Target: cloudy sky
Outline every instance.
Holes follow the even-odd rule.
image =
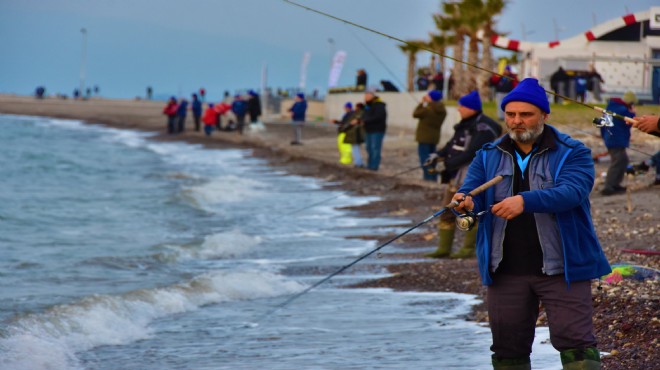
[[[406,59],[394,41],[290,5],[279,0],[0,0],[0,40],[3,52],[0,61],[0,93],[31,94],[36,86],[45,85],[49,93],[70,93],[79,85],[83,55],[83,27],[87,30],[86,45],[85,82],[87,86],[99,85],[102,96],[120,98],[143,96],[146,86],[151,85],[157,95],[188,94],[204,86],[211,98],[220,97],[221,91],[260,87],[262,66],[267,65],[269,87],[296,87],[300,84],[301,65],[305,52],[311,53],[306,80],[306,91],[326,89],[332,53],[338,50],[345,50],[348,56],[338,85],[352,85],[357,68],[367,68],[371,83],[385,78],[397,84],[405,79]],[[512,38],[530,41],[548,41],[567,38],[586,31],[594,25],[625,14],[647,10],[658,2],[651,0],[619,1],[615,0],[511,0],[498,22],[498,27]],[[298,0],[303,4],[403,39],[424,38],[434,27],[431,14],[440,10],[440,0]]]

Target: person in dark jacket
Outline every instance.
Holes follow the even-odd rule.
[[[422,102],[418,104],[413,113],[413,117],[419,120],[416,130],[415,139],[418,144],[418,153],[419,159],[423,172],[423,180],[437,182],[437,173],[429,171],[428,166],[423,166],[430,154],[436,152],[436,147],[440,139],[441,128],[447,114],[446,109],[441,100],[442,96],[441,92],[437,90],[432,90],[422,97]]]
[[[195,127],[195,131],[199,131],[200,129],[200,124],[202,112],[202,103],[198,98],[197,94],[193,92],[192,97],[191,106],[191,110],[193,115]]]
[[[362,115],[361,121],[364,127],[366,134],[366,138],[365,142],[368,156],[367,169],[377,171],[380,167],[382,146],[386,131],[387,123],[386,125],[387,116],[386,105],[381,99],[372,92],[367,92],[364,94],[365,102],[365,110]]]
[[[551,75],[550,80],[551,89],[555,92],[554,99],[554,103],[562,103],[563,99],[559,95],[567,96],[568,85],[570,78],[564,68],[560,66],[555,72]]]
[[[172,96],[168,101],[166,105],[163,109],[163,113],[168,117],[167,125],[167,129],[169,134],[174,134],[176,131],[177,109],[178,107],[176,97]]]
[[[605,180],[604,187],[600,194],[607,196],[613,195],[625,192],[626,188],[620,184],[624,180],[625,173],[629,163],[629,159],[626,150],[630,146],[631,128],[623,119],[613,118],[614,127],[601,127],[601,135],[610,156],[611,160]],[[634,105],[637,101],[635,94],[629,91],[624,94],[622,98],[611,98],[605,110],[627,117],[635,117]]]
[[[260,99],[259,94],[252,90],[250,90],[248,94],[249,96],[247,103],[247,111],[250,118],[250,123],[257,123],[262,113],[261,107],[261,103]]]
[[[507,135],[485,146],[475,155],[462,186],[452,199],[458,203],[455,212],[485,212],[480,219],[477,238],[478,263],[482,281],[487,287],[488,316],[492,335],[492,364],[494,369],[531,370],[530,357],[541,302],[547,314],[551,344],[559,353],[563,369],[600,369],[600,354],[596,346],[592,317],[593,313],[591,281],[612,272],[593,226],[589,196],[594,184],[595,171],[590,149],[583,144],[545,123],[551,110],[545,91],[534,78],[527,78],[503,99],[501,107],[506,113]],[[503,176],[502,181],[473,196],[467,193],[497,176]]]
[[[304,94],[298,93],[295,98],[295,101],[293,105],[289,110],[291,114],[292,124],[294,133],[294,137],[293,141],[291,141],[290,145],[302,145],[302,130],[305,122],[305,118],[307,107],[307,103]]]
[[[364,90],[367,88],[368,76],[365,70],[363,69],[358,69],[356,75],[356,89],[359,90]]]
[[[181,133],[185,131],[185,123],[187,114],[188,102],[186,99],[181,99],[179,104],[177,108],[177,133]]]
[[[458,111],[461,118],[460,122],[454,126],[454,135],[440,150],[430,155],[425,164],[427,168],[432,166],[442,157],[443,169],[441,175],[443,182],[448,184],[445,190],[443,200],[444,204],[448,204],[457,190],[462,184],[468,167],[477,151],[485,144],[494,140],[500,136],[502,132],[501,126],[491,118],[483,114],[481,100],[477,91],[473,91],[458,99]],[[438,247],[436,251],[426,256],[434,258],[471,258],[475,256],[477,227],[465,232],[463,247],[451,254],[456,225],[456,216],[451,212],[446,212],[441,215],[438,225]]]

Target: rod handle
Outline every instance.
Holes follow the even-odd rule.
[[[465,196],[475,196],[479,194],[494,185],[502,181],[503,180],[503,176],[502,175],[498,175],[493,178],[485,183],[484,183],[471,191]],[[460,203],[456,201],[452,201],[444,208],[453,208],[457,207]]]

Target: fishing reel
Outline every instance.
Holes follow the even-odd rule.
[[[477,222],[479,217],[488,211],[484,211],[476,213],[472,211],[467,211],[463,214],[458,214],[455,222],[458,229],[464,231],[469,231],[475,226]]]
[[[613,127],[614,125],[613,118],[612,114],[605,112],[604,111],[602,117],[595,117],[592,121],[595,127]]]

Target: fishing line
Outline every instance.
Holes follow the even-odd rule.
[[[441,209],[420,222],[375,248],[359,257],[348,264],[343,266],[327,276],[306,288],[300,292],[293,295],[281,303],[275,306],[270,310],[256,320],[256,324],[264,319],[278,311],[315,288],[330,280],[333,277],[339,274],[400,238],[417,228],[427,223],[445,212],[458,206],[461,202],[452,201]],[[487,189],[503,180],[503,176],[499,175],[476,188],[464,196],[463,200],[468,197],[473,197],[481,193]]]
[[[607,110],[603,108],[591,105],[549,90],[543,89],[546,93],[566,100],[596,111],[601,113],[602,117],[594,119],[592,123],[597,127],[611,127],[613,124],[610,118],[617,118],[622,120],[629,124],[639,123],[631,118]],[[290,0],[282,0],[286,3],[315,13],[335,20],[354,27],[370,32],[406,45],[413,46],[411,43],[397,37],[385,33],[353,22],[313,8],[299,4]],[[447,55],[442,54],[430,48],[423,45],[414,45],[420,49],[475,69],[481,71],[514,81],[514,78],[479,66]],[[651,156],[650,154],[638,151],[643,154]],[[572,127],[566,124],[567,127]]]

